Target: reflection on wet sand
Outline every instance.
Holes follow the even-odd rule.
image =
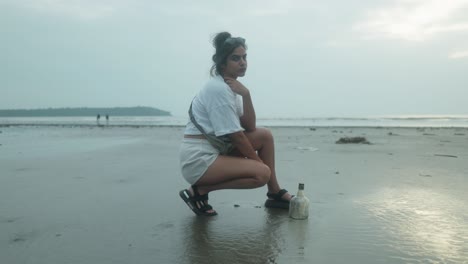
[[[262,214],[264,213],[264,220],[257,223],[253,221],[244,221],[239,222],[238,220],[246,220],[235,217],[221,221],[217,221],[215,217],[211,218],[201,217],[194,217],[187,219],[186,229],[187,235],[185,250],[186,263],[273,263],[277,263],[277,258],[283,248],[284,240],[282,228],[289,219],[284,212],[276,213],[272,210],[263,212],[264,211],[260,210]]]
[[[468,260],[468,226],[466,221],[468,217],[466,201],[462,201],[456,197],[430,189],[415,188],[403,189],[395,189],[386,188],[357,202],[364,205],[379,222],[383,233],[381,237],[385,243],[393,248],[396,255],[391,258],[412,262],[424,260],[430,262],[450,262],[459,263]]]

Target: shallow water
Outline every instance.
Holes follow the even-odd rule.
[[[344,146],[334,144],[335,137],[330,131],[291,130],[278,140],[278,172],[284,185],[297,187],[299,176],[306,187],[305,193],[310,200],[310,215],[308,220],[292,220],[285,210],[270,210],[263,207],[266,189],[221,191],[210,194],[210,202],[220,215],[212,218],[196,217],[178,197],[178,191],[187,185],[175,172],[178,166],[176,145],[180,142],[180,130],[175,128],[147,129],[115,129],[15,128],[3,128],[0,140],[0,259],[4,263],[293,263],[468,263],[468,197],[465,190],[468,185],[468,166],[466,162],[468,140],[449,131],[435,131],[451,137],[420,136],[418,130],[398,130],[399,136],[388,137],[386,130],[366,130],[367,135],[376,145]],[[434,156],[434,153],[456,154],[457,158]],[[314,146],[314,152],[297,146]]]
[[[360,181],[360,176],[354,176],[354,180],[341,187],[336,185],[344,175],[337,175],[334,187],[319,190],[325,185],[313,185],[313,179],[305,179],[306,185],[312,187],[306,194],[311,200],[309,220],[291,220],[285,211],[260,208],[262,200],[256,203],[235,201],[241,197],[249,201],[259,200],[261,193],[254,197],[249,190],[243,193],[236,191],[230,191],[216,197],[213,202],[220,215],[212,219],[190,217],[183,223],[190,232],[182,232],[191,235],[182,248],[186,250],[180,263],[206,263],[207,258],[216,263],[464,263],[468,262],[468,196],[463,188],[468,184],[466,175],[454,169],[431,169],[433,177],[424,176],[410,177],[398,170],[389,176],[388,182],[377,177],[373,179],[366,176],[366,181]],[[234,204],[240,204],[239,208],[234,208]]]
[[[358,197],[346,197],[325,203],[316,202],[311,205],[311,217],[307,220],[294,220],[289,218],[286,211],[257,208],[255,204],[243,204],[234,210],[233,203],[217,204],[217,208],[221,215],[211,218],[188,216],[175,227],[180,231],[173,234],[176,241],[183,241],[171,251],[176,254],[177,250],[182,250],[177,258],[170,260],[180,263],[463,263],[468,261],[468,235],[466,202],[452,196],[423,189],[412,188],[404,190],[383,188],[372,194]]]
[[[319,118],[295,117],[282,118],[278,117],[264,118],[258,118],[258,126],[264,126],[273,127],[277,126],[282,127],[328,127],[332,126],[345,127],[453,127],[468,128],[468,116],[464,115],[440,116],[398,116],[390,117],[386,116],[376,117],[325,117]],[[98,125],[107,126],[131,126],[135,127],[142,126],[186,126],[189,116],[183,115],[181,116],[112,116],[108,122],[101,120]],[[83,117],[0,117],[0,125],[37,125],[72,126],[94,126],[98,124],[95,116],[87,116]]]

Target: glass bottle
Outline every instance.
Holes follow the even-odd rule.
[[[307,219],[309,214],[309,200],[304,194],[304,184],[300,182],[298,191],[296,196],[293,197],[290,202],[289,212],[289,216],[294,219]]]

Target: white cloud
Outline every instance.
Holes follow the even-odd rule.
[[[460,51],[451,53],[449,56],[450,59],[455,59],[468,58],[468,50],[464,51]]]
[[[354,30],[363,33],[366,38],[377,38],[381,37],[385,38],[400,39],[410,41],[423,41],[433,37],[439,33],[450,32],[468,31],[468,18],[464,18],[465,21],[453,21],[457,15],[463,14],[463,10],[467,11],[468,5],[468,0],[397,0],[393,6],[380,8],[369,11],[366,20],[358,23],[354,25]]]

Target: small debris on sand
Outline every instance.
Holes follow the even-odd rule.
[[[439,154],[434,154],[434,156],[446,157],[459,158],[457,156],[453,155]]]
[[[372,144],[364,137],[344,137],[342,138],[340,138],[337,142],[336,140],[336,144]]]
[[[319,148],[311,147],[296,147],[296,149],[301,150],[313,151],[317,151],[318,149]]]
[[[420,172],[419,176],[424,177],[432,177],[432,175],[426,174],[421,174]]]

